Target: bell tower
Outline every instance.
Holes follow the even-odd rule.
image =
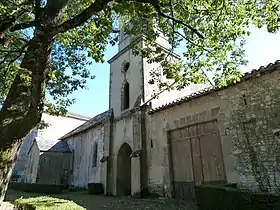
[[[124,29],[120,29],[120,37],[118,49],[118,53],[114,56],[108,61],[110,65],[110,72],[109,107],[113,109],[115,118],[126,112],[134,108],[139,100],[142,98],[143,92],[143,60],[141,56],[137,56],[133,55],[132,50],[132,42],[134,42],[141,46],[142,45],[142,41],[140,36],[129,35],[125,33]]]
[[[151,78],[150,72],[155,70],[157,71],[161,71],[160,65],[157,63],[148,63],[146,58],[144,58],[139,55],[133,55],[132,48],[134,44],[138,45],[140,47],[144,47],[144,40],[143,36],[139,35],[128,35],[122,27],[119,36],[120,36],[119,40],[118,53],[114,56],[108,61],[110,65],[110,80],[109,107],[113,109],[115,117],[117,117],[151,99],[152,95],[157,88],[157,84],[152,85],[148,83]],[[162,33],[158,30],[159,36],[156,41],[157,45],[163,49],[173,59],[180,60],[179,56],[169,52],[168,49],[170,46],[168,42]]]
[[[140,106],[151,99],[151,92],[157,86],[149,84],[150,77],[150,72],[160,66],[158,63],[150,63],[142,56],[133,54],[133,46],[143,47],[145,42],[143,36],[134,36],[125,33],[124,29],[121,29],[118,50],[117,54],[108,61],[110,65],[109,108],[113,110],[114,119],[112,123],[110,144],[111,168],[111,178],[113,194],[117,194],[123,191],[134,193],[140,192],[146,184],[147,177],[145,173],[145,163],[141,161],[141,157],[145,157],[143,150],[145,146],[144,124],[145,110],[139,108]],[[164,40],[161,36],[160,46],[164,49]],[[124,176],[120,171],[125,171],[125,174],[130,176]]]

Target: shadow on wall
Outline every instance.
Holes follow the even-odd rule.
[[[131,147],[126,143],[124,143],[120,148],[118,153],[117,168],[117,195],[121,196],[124,195],[131,195],[131,159],[130,154],[131,156],[132,151]]]

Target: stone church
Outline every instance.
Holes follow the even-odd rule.
[[[193,196],[194,186],[198,184],[211,183],[238,183],[243,186],[252,188],[257,186],[254,175],[241,163],[248,159],[246,153],[242,152],[239,142],[246,137],[248,129],[243,132],[240,125],[250,126],[254,129],[263,130],[263,138],[270,142],[275,138],[275,130],[280,129],[280,101],[279,97],[280,61],[245,74],[239,83],[222,88],[214,88],[203,85],[191,85],[180,91],[161,92],[154,100],[152,93],[157,89],[156,85],[149,84],[151,69],[160,69],[157,63],[149,63],[143,58],[132,53],[132,42],[141,46],[145,43],[141,37],[124,35],[121,31],[118,53],[108,61],[110,66],[109,110],[92,118],[60,138],[61,142],[66,142],[73,157],[69,159],[68,183],[73,186],[86,188],[89,183],[102,183],[106,194],[121,195],[133,195],[144,191],[165,196],[174,196],[180,198],[189,198]],[[168,43],[161,37],[158,45],[168,52]],[[264,130],[261,125],[268,121],[266,113],[272,113],[272,117]],[[177,60],[181,58],[177,55],[172,53],[171,58]],[[163,75],[161,80],[167,80]],[[236,121],[236,116],[240,116]]]

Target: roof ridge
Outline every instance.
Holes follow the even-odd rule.
[[[68,117],[74,117],[75,118],[87,120],[91,119],[91,117],[77,113],[73,112],[67,112],[66,115]]]
[[[59,139],[63,139],[62,140],[71,136],[77,134],[101,123],[106,119],[111,116],[112,112],[112,109],[108,109],[108,110],[96,115],[95,116],[91,118],[87,121],[79,126],[75,128],[66,134],[59,138]]]
[[[277,60],[273,63],[269,63],[269,64],[265,66],[261,66],[257,69],[254,69],[248,72],[243,73],[243,75],[240,79],[240,82],[230,84],[226,86],[220,87],[212,87],[214,86],[207,87],[195,92],[190,94],[183,97],[181,97],[165,104],[152,109],[147,113],[151,114],[157,112],[161,110],[166,109],[173,106],[187,101],[195,98],[200,97],[209,93],[213,91],[221,90],[237,84],[242,82],[245,80],[252,78],[261,76],[263,74],[271,72],[275,70],[279,70],[278,67],[280,67],[280,61],[280,60]]]

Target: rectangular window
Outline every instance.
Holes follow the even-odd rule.
[[[97,159],[98,147],[97,143],[94,143],[93,155],[92,166],[95,167],[97,166]]]

